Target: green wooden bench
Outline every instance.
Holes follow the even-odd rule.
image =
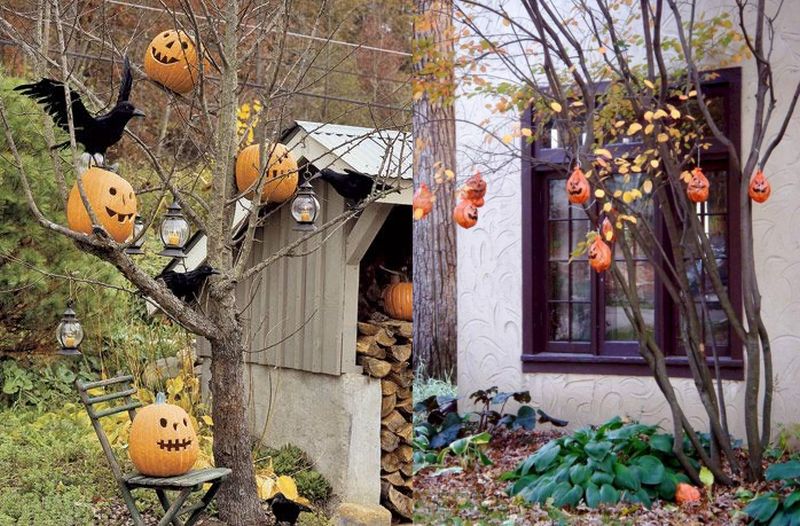
[[[129,375],[88,383],[76,381],[76,386],[106,456],[108,460],[125,502],[130,511],[135,526],[145,525],[131,492],[132,488],[148,488],[154,490],[165,512],[165,516],[158,522],[159,526],[191,526],[198,520],[202,512],[212,500],[224,480],[232,471],[227,468],[212,468],[192,471],[176,477],[149,477],[136,473],[124,474],[115,456],[101,424],[101,418],[127,411],[132,422],[138,409],[142,404],[131,397],[137,392],[132,383],[133,377]],[[185,502],[192,492],[200,491],[205,483],[211,483],[210,488],[196,504],[184,507]],[[120,400],[121,404],[97,411],[93,405]],[[102,388],[108,391],[103,394],[90,397],[88,390]],[[179,491],[177,498],[171,504],[165,491]],[[185,523],[178,518],[186,514],[190,514]]]

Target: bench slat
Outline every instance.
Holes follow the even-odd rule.
[[[89,404],[94,404],[133,395],[137,393],[136,388],[131,388],[126,390],[95,397],[90,397],[87,402]]]
[[[122,376],[88,383],[77,382],[80,389],[85,390],[116,384],[116,383],[129,382],[133,380],[133,376],[131,375]]]
[[[179,489],[197,486],[223,478],[227,477],[232,471],[228,468],[207,468],[209,469],[194,470],[182,475],[174,477],[153,477],[137,474],[133,474],[125,477],[127,486],[161,488],[175,488]]]
[[[110,408],[100,411],[96,413],[92,412],[95,419],[98,419],[103,417],[108,416],[122,412],[142,407],[141,403],[137,401],[127,404]]]

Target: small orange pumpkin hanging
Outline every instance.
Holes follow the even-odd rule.
[[[677,484],[676,488],[675,497],[676,502],[680,505],[685,503],[696,502],[700,500],[701,496],[699,489],[689,484],[681,482]]]
[[[159,477],[177,476],[188,472],[194,465],[197,459],[199,450],[197,437],[190,418],[186,412],[179,406],[165,403],[164,393],[159,393],[156,398],[156,402],[141,409],[137,413],[131,425],[129,443],[129,455],[138,472],[144,475]]]
[[[692,202],[699,203],[705,202],[708,198],[710,185],[709,181],[704,174],[700,167],[696,167],[692,172],[692,177],[687,187],[687,193],[688,197]]]
[[[616,234],[613,226],[611,222],[608,217],[605,217],[601,225],[601,232],[603,240],[609,242],[614,242],[616,238]]]
[[[573,204],[583,204],[589,199],[590,187],[588,180],[582,170],[576,166],[566,183],[566,189],[569,202]]]
[[[470,201],[465,199],[460,201],[454,210],[453,215],[454,220],[463,228],[468,229],[474,226],[477,224],[478,218],[478,211],[476,206]]]
[[[413,283],[406,281],[401,281],[399,275],[392,275],[390,284],[384,289],[383,294],[384,307],[387,314],[393,318],[406,321],[412,321],[413,289]]]
[[[414,194],[412,201],[413,217],[416,220],[420,220],[427,216],[432,210],[435,197],[429,188],[427,184],[423,182]]]
[[[590,266],[598,273],[603,272],[609,269],[611,265],[611,250],[607,244],[602,240],[600,235],[597,235],[592,243],[589,247],[587,256]]]
[[[199,55],[195,44],[191,37],[181,30],[168,30],[158,34],[149,44],[145,53],[144,62],[144,70],[149,78],[176,93],[185,94],[192,90],[199,75]],[[208,69],[208,62],[204,59],[203,68]]]
[[[137,202],[136,195],[131,185],[124,179],[115,173],[96,167],[90,167],[81,177],[82,185],[89,203],[99,223],[112,238],[120,243],[124,242],[132,235],[137,209]],[[92,233],[92,222],[88,212],[81,198],[77,181],[69,193],[67,204],[67,223],[71,230],[88,234]]]
[[[470,201],[478,208],[482,207],[485,203],[485,197],[487,186],[486,182],[481,176],[480,172],[477,172],[466,181],[460,192],[461,199],[468,200]]]
[[[765,177],[762,170],[757,170],[751,179],[749,184],[748,193],[752,200],[758,203],[763,203],[768,199],[771,193],[771,185]]]
[[[296,191],[298,180],[298,164],[293,154],[281,143],[267,144],[270,154],[267,164],[268,172],[261,196],[262,203],[281,203],[290,198]],[[243,149],[236,158],[235,173],[237,187],[240,193],[248,191],[252,196],[253,186],[259,179],[260,144],[253,144]]]

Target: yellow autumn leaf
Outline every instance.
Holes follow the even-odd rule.
[[[452,169],[446,169],[444,172],[448,180],[451,180],[455,178],[455,175]]]
[[[602,199],[605,195],[605,191],[601,189],[596,189],[594,193],[595,197],[599,199]]]
[[[688,93],[688,97],[695,97],[697,95],[697,91],[696,90],[692,90]]]
[[[648,179],[646,180],[645,180],[642,187],[644,191],[644,192],[648,194],[652,192],[653,186],[652,180]]]
[[[623,194],[622,199],[624,203],[629,204],[635,199],[630,191],[625,191]]]
[[[668,116],[667,112],[663,109],[659,109],[654,112],[653,117],[654,121],[662,118]]]
[[[657,168],[659,165],[659,161],[656,159],[651,159],[649,165],[653,168]]]
[[[293,478],[285,475],[279,476],[276,483],[278,491],[283,494],[286,498],[290,500],[295,501],[299,496],[298,490],[295,482]]]
[[[660,133],[659,135],[658,133],[657,140],[660,143],[668,142],[669,138],[668,134],[664,133]]]
[[[530,137],[532,134],[532,132],[530,128],[522,128],[521,130],[521,134],[526,137]]]
[[[621,120],[619,120],[614,123],[614,127],[616,128],[620,128],[625,125],[625,121]]]
[[[643,82],[645,85],[646,86],[652,90],[656,89],[655,88],[655,85],[650,80],[646,79]]]
[[[605,232],[604,238],[605,236],[606,241],[612,241],[613,236],[614,238],[614,234],[613,230],[608,230],[610,231]]]
[[[211,416],[209,415],[204,415],[203,414],[202,419],[206,425],[211,426],[213,426],[213,420]]]
[[[642,129],[642,125],[638,123],[632,123],[629,127],[627,131],[627,135],[633,135]]]
[[[562,111],[562,107],[560,103],[554,101],[550,103],[550,107],[554,112],[558,113]]]
[[[612,205],[610,202],[606,202],[603,206],[603,211],[607,213],[611,211],[612,207]]]
[[[616,190],[613,195],[615,198],[619,198],[622,194],[622,191],[620,190]]]
[[[581,101],[575,101],[570,104],[570,107],[581,107],[585,104]],[[574,69],[574,66],[573,67]]]
[[[689,171],[683,171],[680,177],[683,182],[688,183],[691,179],[692,177]]]
[[[652,121],[653,117],[653,112],[649,110],[644,113],[644,119],[649,122]]]
[[[264,477],[260,475],[256,475],[257,491],[259,499],[264,500],[270,499],[276,495],[278,491],[275,479],[268,477]]]
[[[655,126],[651,123],[644,128],[644,132],[647,136],[648,135],[653,132],[654,127]]]
[[[640,173],[642,170],[641,166],[637,164],[635,164],[631,166],[631,171],[635,173]]]
[[[680,118],[681,114],[679,110],[673,106],[669,104],[668,103],[668,108],[670,111],[670,117],[676,120]]]
[[[507,134],[503,136],[502,141],[506,144],[508,144],[512,142],[513,141],[513,137],[511,134]]]
[[[621,221],[616,221],[615,226],[618,230],[622,229],[623,225]]]
[[[602,156],[607,158],[610,159],[613,157],[611,153],[608,149],[600,148],[594,150],[594,154],[598,156]]]
[[[637,187],[633,189],[630,190],[630,191],[633,197],[637,199],[642,198],[642,194]]]

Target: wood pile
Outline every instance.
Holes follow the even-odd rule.
[[[411,369],[412,337],[412,323],[391,319],[384,321],[358,322],[357,361],[363,366],[365,374],[381,380],[382,395],[381,430],[380,435],[382,455],[381,464],[381,503],[395,514],[410,520],[413,514],[412,485],[412,422],[413,410],[412,391],[413,373]]]

